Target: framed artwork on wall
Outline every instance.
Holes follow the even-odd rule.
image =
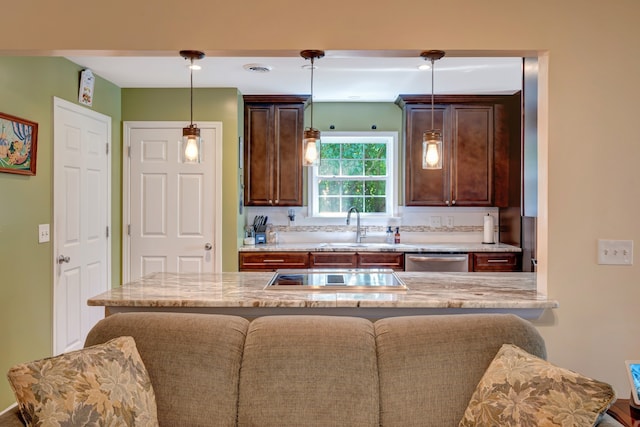
[[[36,156],[37,142],[38,124],[34,122],[3,113],[0,113],[0,172],[28,175],[36,175]]]
[[[78,102],[88,106],[92,106],[95,80],[93,73],[90,69],[85,69],[81,72],[80,77],[79,91]]]

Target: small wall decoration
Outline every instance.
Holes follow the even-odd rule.
[[[6,114],[0,112],[0,172],[28,175],[36,175],[36,155],[38,124],[31,121]]]
[[[92,106],[95,79],[90,69],[84,69],[81,73],[78,101],[80,103],[88,106]]]

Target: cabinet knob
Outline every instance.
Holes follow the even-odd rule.
[[[279,202],[279,201],[277,198],[275,201],[275,204],[278,204]]]
[[[456,202],[454,199],[452,202],[452,205],[455,205],[456,203]]]
[[[445,202],[448,207],[450,204],[449,200],[446,200]]]
[[[270,200],[267,202],[271,205],[274,203],[272,202],[274,201]]]

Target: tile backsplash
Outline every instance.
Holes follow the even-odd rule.
[[[402,207],[398,207],[398,216],[381,218],[361,216],[361,227],[366,227],[366,235],[362,242],[376,243],[385,241],[387,227],[391,226],[394,231],[396,227],[400,227],[401,243],[458,242],[481,242],[483,238],[483,217],[488,214],[494,216],[495,230],[495,241],[498,242],[498,208],[424,207]],[[246,206],[246,225],[252,224],[255,215],[266,215],[277,234],[279,243],[329,242],[349,242],[354,240],[356,219],[352,216],[351,225],[346,226],[346,215],[331,218],[319,217],[308,217],[306,207],[260,207]],[[290,209],[294,210],[295,220],[290,222],[288,215]]]

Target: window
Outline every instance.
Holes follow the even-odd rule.
[[[320,165],[310,169],[310,197],[309,202],[312,215],[323,217],[342,216],[354,205],[363,215],[374,216],[393,216],[397,201],[395,160],[397,156],[397,132],[323,132],[321,142]]]

